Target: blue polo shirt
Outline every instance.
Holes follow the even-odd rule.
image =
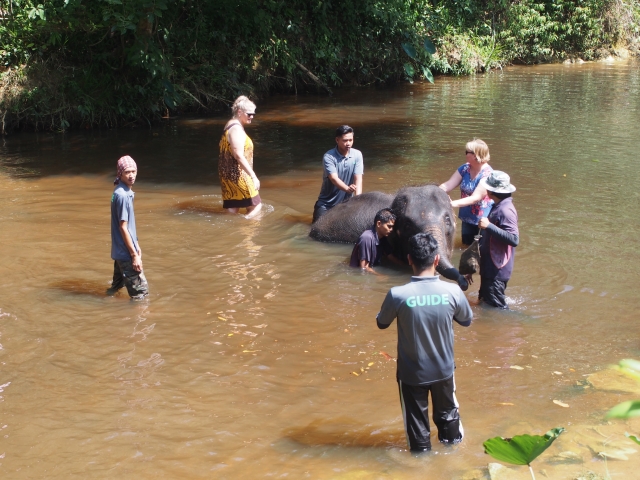
[[[385,237],[380,241],[374,226],[374,228],[365,231],[360,237],[353,249],[350,261],[350,267],[359,267],[361,259],[368,261],[370,266],[379,265],[383,254],[388,255],[392,253],[391,246]]]
[[[419,277],[413,276],[408,284],[391,288],[386,297],[377,316],[378,328],[386,328],[397,318],[398,344],[397,377],[404,383],[415,386],[426,385],[448,379],[454,374],[454,343],[453,320],[463,326],[470,326],[473,314],[467,299],[458,285],[440,280],[438,276]]]
[[[128,230],[137,251],[138,249],[138,239],[136,231],[136,226],[133,203],[134,199],[134,192],[121,181],[115,188],[111,200],[111,235],[112,243],[111,256],[112,260],[131,261],[131,256],[120,231],[120,221],[126,221]]]
[[[342,202],[351,195],[341,190],[334,185],[328,177],[331,173],[336,173],[341,181],[348,185],[354,184],[354,175],[363,175],[363,159],[362,154],[358,149],[351,148],[347,156],[343,156],[336,147],[326,152],[323,158],[323,181],[317,204],[325,207],[329,209]]]

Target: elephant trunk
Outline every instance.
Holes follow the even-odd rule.
[[[460,287],[463,291],[467,290],[469,285],[465,277],[459,273],[458,269],[453,266],[448,258],[442,255],[440,257],[440,261],[436,269],[438,273],[442,275],[446,278],[457,282]]]
[[[441,230],[436,228],[437,229],[427,229],[426,233],[431,233],[439,244],[438,252],[440,259],[439,263],[436,269],[438,273],[448,279],[456,282],[464,292],[467,290],[469,285],[465,277],[461,275],[457,268],[454,267],[450,260],[451,252],[446,237]]]

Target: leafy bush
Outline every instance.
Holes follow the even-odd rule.
[[[18,127],[65,129],[70,125],[113,126],[150,121],[176,110],[206,110],[230,103],[239,93],[258,95],[263,92],[313,90],[326,86],[393,82],[409,78],[428,78],[432,73],[470,74],[512,61],[537,62],[579,54],[591,59],[603,48],[611,48],[638,36],[639,15],[638,0],[237,0],[230,2],[218,0],[13,0],[0,3],[0,112],[2,132]],[[423,48],[425,37],[438,49],[434,54]],[[402,45],[412,45],[416,53],[413,58]],[[317,81],[305,72],[305,68],[317,76]]]

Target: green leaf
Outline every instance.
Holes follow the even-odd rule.
[[[609,410],[605,418],[616,418],[625,419],[640,416],[640,403],[639,399],[634,401],[628,401],[621,403]]]
[[[417,53],[415,47],[411,44],[407,43],[403,43],[401,44],[404,50],[410,58],[415,59],[416,59]]]
[[[625,432],[625,436],[628,438],[629,438],[635,442],[635,443],[640,444],[640,440],[637,436],[633,435],[630,434]]]
[[[630,376],[640,381],[640,361],[631,359],[625,359],[621,361],[620,360],[619,364],[621,371]]]
[[[495,437],[484,442],[483,445],[486,453],[498,460],[517,465],[528,465],[551,445],[565,429],[561,427],[557,427],[547,432],[544,436],[536,435],[521,435],[510,438]]]
[[[427,52],[432,55],[436,53],[436,48],[434,44],[432,43],[430,39],[426,38],[424,40],[424,47]]]
[[[406,63],[402,66],[404,66],[404,69],[408,77],[412,78],[415,73],[414,67],[411,64],[407,63]]]
[[[431,83],[433,84],[434,82],[434,78],[432,73],[428,67],[424,66],[422,66],[423,73],[425,78]]]

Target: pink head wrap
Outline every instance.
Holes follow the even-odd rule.
[[[137,166],[135,161],[129,156],[123,156],[118,160],[117,165],[117,174],[114,182],[114,186],[119,184],[122,173],[127,169],[134,168],[137,170]]]

